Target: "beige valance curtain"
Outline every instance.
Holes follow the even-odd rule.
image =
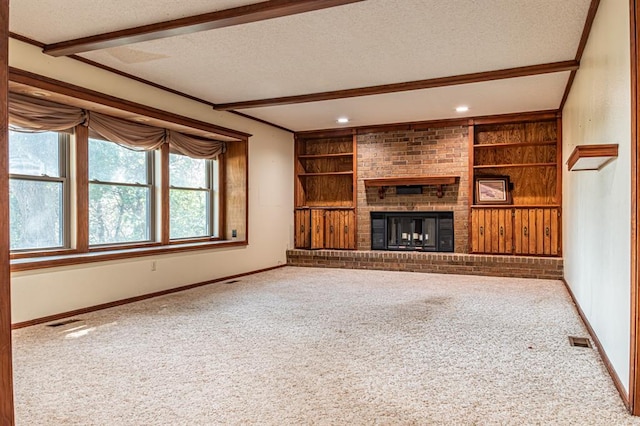
[[[9,93],[8,98],[9,125],[12,130],[37,132],[48,131],[62,131],[70,129],[85,122],[86,118],[86,113],[83,109],[60,104],[46,100],[15,93]]]
[[[99,113],[57,103],[16,93],[9,93],[9,122],[11,128],[20,131],[64,131],[72,128],[80,124],[88,125],[90,136],[107,140],[134,150],[154,150],[159,148],[165,143],[169,143],[172,152],[179,153],[193,158],[204,159],[212,159],[225,152],[227,146],[224,142],[203,138],[113,117]]]
[[[172,152],[183,154],[193,158],[204,159],[213,159],[226,151],[226,144],[220,141],[216,141],[169,130],[168,132],[170,148]]]
[[[165,129],[155,127],[137,123],[117,118],[94,112],[89,112],[89,119],[88,123],[90,131],[109,141],[113,142],[134,150],[154,150],[160,147],[166,141],[166,133]]]

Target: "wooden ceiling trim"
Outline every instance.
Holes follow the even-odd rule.
[[[46,54],[54,56],[66,56],[79,53],[170,37],[266,20],[364,1],[365,0],[271,0],[248,5],[167,21],[125,29],[46,45],[43,50]]]
[[[204,122],[123,99],[112,96],[89,89],[12,67],[9,67],[9,81],[60,94],[84,101],[101,105],[171,123],[240,140],[246,140],[251,134]]]
[[[579,62],[581,61],[595,17],[599,6],[600,0],[592,0],[588,11],[587,16],[579,44],[576,53],[575,60]],[[559,109],[562,111],[566,102],[572,86],[577,70],[573,70],[570,75],[560,104]]]
[[[407,82],[382,85],[302,95],[289,96],[256,100],[217,104],[213,109],[220,110],[230,110],[277,106],[348,98],[392,93],[474,83],[552,73],[577,70],[579,66],[579,60],[565,61],[490,71],[474,73]]]

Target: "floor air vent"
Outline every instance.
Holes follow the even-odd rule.
[[[591,348],[592,346],[590,341],[589,338],[569,336],[569,341],[571,346],[578,347]]]
[[[236,283],[242,281],[240,280],[232,280],[230,281],[224,282],[224,284],[231,284]]]
[[[49,327],[58,327],[74,323],[82,321],[81,319],[71,319],[63,321],[54,323],[53,323],[46,325]]]

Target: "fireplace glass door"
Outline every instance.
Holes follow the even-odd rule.
[[[392,213],[382,212],[371,212],[372,234],[372,250],[405,250],[428,251],[453,251],[453,212]]]
[[[437,238],[436,229],[436,218],[393,217],[389,217],[387,226],[388,232],[388,236],[387,249],[398,249],[435,250]]]

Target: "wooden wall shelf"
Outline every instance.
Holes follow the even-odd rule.
[[[570,171],[597,171],[601,169],[618,156],[618,144],[601,144],[597,145],[577,145],[567,161],[568,169]]]
[[[390,186],[422,186],[433,185],[437,186],[437,197],[442,198],[444,194],[442,187],[444,185],[455,184],[459,178],[459,176],[451,176],[423,176],[401,177],[376,178],[368,179],[364,179],[364,183],[365,187],[378,187],[380,199],[385,198],[386,188]]]

